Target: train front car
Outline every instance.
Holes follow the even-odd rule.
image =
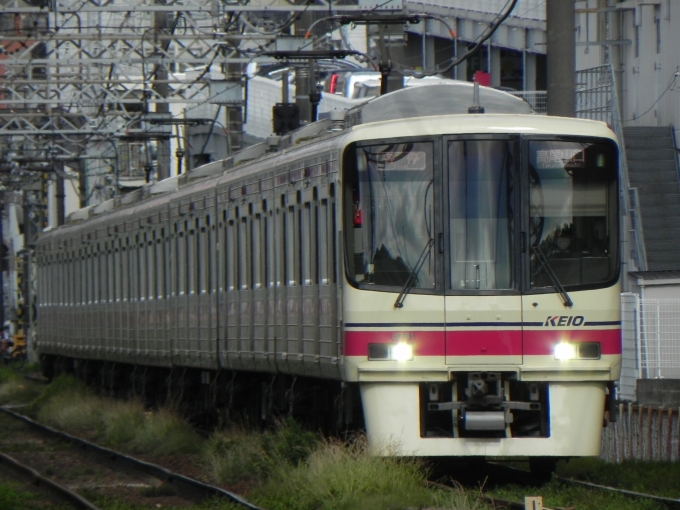
[[[560,118],[487,114],[422,118],[364,124],[353,131],[343,157],[343,229],[347,285],[343,286],[344,378],[359,384],[370,443],[392,454],[426,456],[528,456],[536,459],[598,455],[607,399],[620,372],[618,151],[614,135],[603,123]]]

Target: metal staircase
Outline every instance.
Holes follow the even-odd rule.
[[[628,167],[629,187],[637,189],[645,248],[647,260],[647,270],[653,271],[668,270],[680,270],[680,190],[672,132],[670,127],[625,127],[623,131]]]

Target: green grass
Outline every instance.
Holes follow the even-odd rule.
[[[21,490],[16,486],[0,480],[0,508],[5,509],[9,509],[20,510],[36,508],[32,503],[36,500],[36,496],[30,493]]]
[[[103,496],[94,491],[85,489],[80,494],[102,510],[147,510],[151,508],[147,505],[131,504],[114,497],[108,496]],[[243,507],[234,503],[221,498],[215,498],[188,506],[183,506],[181,510],[242,510]],[[160,491],[144,495],[149,498],[171,495],[169,492],[162,494]],[[155,508],[166,508],[158,506]]]
[[[0,367],[0,405],[9,405],[26,404],[32,401],[39,395],[41,388],[37,382],[26,380],[22,373],[10,367]]]
[[[660,462],[626,461],[619,464],[608,463],[596,458],[580,458],[565,462],[560,462],[558,466],[558,474],[563,477],[576,479],[613,487],[671,498],[680,498],[680,486],[677,482],[680,478],[680,463]]]
[[[522,502],[525,496],[542,496],[544,506],[549,508],[560,507],[571,507],[580,510],[662,510],[668,507],[659,503],[634,499],[606,491],[595,490],[574,486],[562,485],[554,480],[539,488],[533,488],[510,486],[490,491],[487,495],[504,499]]]
[[[97,396],[72,376],[62,375],[44,389],[41,395],[35,399],[30,408],[40,422],[71,433],[84,435],[105,445],[132,453],[143,454],[166,455],[198,453],[202,450],[203,439],[194,432],[190,426],[176,414],[166,409],[147,411],[141,403],[135,400],[121,401]]]
[[[235,427],[213,433],[207,441],[202,456],[202,464],[213,481],[220,483],[233,484],[242,481],[253,480],[262,475],[263,471],[261,460],[264,454],[261,437],[248,432],[244,428]]]
[[[202,450],[203,440],[184,420],[169,410],[162,409],[155,412],[145,414],[141,426],[136,429],[133,439],[126,444],[127,448],[134,453],[148,453],[160,456],[198,453]]]
[[[426,508],[472,510],[488,508],[478,501],[475,492],[428,487],[426,482],[428,473],[424,464],[416,459],[374,456],[362,435],[346,443],[325,439],[300,427],[296,422],[289,420],[270,430],[260,433],[237,427],[214,432],[208,440],[201,439],[177,414],[167,409],[148,411],[140,401],[120,401],[97,396],[71,376],[60,376],[36,397],[28,408],[41,421],[60,429],[84,435],[113,448],[136,454],[172,455],[198,453],[207,477],[218,483],[242,486],[246,498],[269,510],[393,510]],[[680,488],[674,482],[680,478],[680,463],[627,462],[617,465],[589,458],[558,464],[559,475],[661,496],[680,498]],[[507,487],[489,494],[521,502],[526,495],[543,495],[545,505],[604,510],[655,510],[661,506],[605,492],[563,485],[554,480],[541,488]],[[0,400],[4,394],[11,400],[23,391],[23,379],[18,372],[0,368]],[[134,510],[120,501],[106,500],[102,507],[111,510]],[[227,503],[204,508],[231,509]],[[0,500],[0,508],[10,508]]]
[[[428,489],[426,483],[427,472],[423,463],[413,458],[381,457],[372,454],[364,437],[360,436],[347,443],[329,440],[317,444],[306,459],[299,461],[296,465],[289,462],[280,462],[265,481],[252,492],[251,497],[259,505],[270,510],[390,510],[434,507],[464,509],[480,509],[485,507],[473,497],[460,490]]]

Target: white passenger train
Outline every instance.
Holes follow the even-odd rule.
[[[169,388],[218,406],[241,402],[263,420],[274,410],[352,422],[350,395],[359,395],[369,441],[396,454],[426,456],[529,456],[535,459],[599,455],[601,427],[621,368],[618,145],[613,132],[600,122],[532,115],[526,103],[503,92],[482,88],[480,102],[487,113],[467,113],[473,97],[471,84],[421,86],[394,92],[216,162],[72,215],[69,224],[41,235],[36,252],[39,267],[38,348],[46,373],[73,369],[92,380],[132,380],[159,393]]]

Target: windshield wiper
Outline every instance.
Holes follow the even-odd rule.
[[[573,307],[573,302],[570,298],[568,294],[560,282],[557,276],[550,265],[547,258],[544,253],[538,245],[533,245],[533,250],[540,262],[543,267],[548,274],[554,285],[561,297],[565,306],[569,307]]]
[[[433,245],[434,245],[435,239],[431,237],[426,244],[415,266],[395,302],[394,308],[403,308],[403,302],[406,296],[415,284],[419,272],[427,257],[430,252]]]

